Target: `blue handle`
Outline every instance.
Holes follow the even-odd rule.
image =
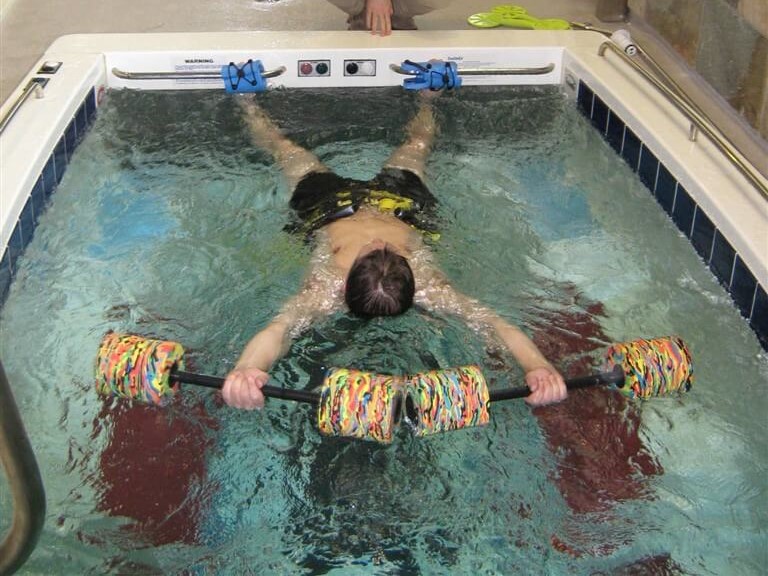
[[[403,85],[406,90],[419,90],[428,89],[434,91],[459,88],[461,85],[461,79],[455,62],[432,61],[422,63],[406,60],[400,67],[405,71],[413,76],[404,80]]]
[[[249,93],[262,92],[267,89],[267,85],[266,80],[263,75],[264,71],[262,63],[258,60],[255,61],[250,59],[239,66],[232,62],[221,67],[221,76],[224,81],[225,87],[227,93]]]

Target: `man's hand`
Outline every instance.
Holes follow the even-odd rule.
[[[391,0],[367,0],[366,5],[366,25],[373,35],[378,34],[382,36],[386,36],[391,35],[392,27],[391,17],[393,13],[393,9]]]
[[[222,395],[227,405],[237,408],[250,410],[263,408],[265,400],[263,395],[261,389],[268,381],[269,375],[265,372],[257,368],[236,368],[227,375],[222,390]]]
[[[567,389],[563,377],[554,369],[546,367],[542,367],[533,369],[526,373],[525,378],[526,384],[532,393],[524,400],[529,404],[533,406],[538,406],[561,401],[567,397]]]

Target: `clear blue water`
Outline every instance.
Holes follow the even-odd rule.
[[[767,561],[766,426],[768,359],[731,301],[639,182],[556,89],[527,89],[469,89],[437,100],[441,134],[427,170],[428,183],[439,199],[443,234],[433,251],[455,285],[525,328],[564,373],[588,372],[609,343],[670,334],[681,334],[693,352],[697,383],[691,394],[630,405],[606,390],[581,391],[559,406],[532,410],[519,400],[494,404],[490,426],[419,440],[402,433],[390,447],[321,438],[307,406],[272,400],[260,414],[223,407],[216,393],[187,386],[173,405],[160,410],[97,398],[92,383],[94,357],[103,334],[110,329],[180,341],[194,370],[224,375],[245,343],[298,287],[310,250],[301,239],[285,233],[287,189],[266,155],[252,148],[231,98],[216,93],[110,93],[93,130],[83,142],[25,254],[0,319],[0,353],[40,463],[49,503],[42,541],[21,574],[267,574],[602,574],[625,573],[760,574]],[[273,372],[274,384],[310,388],[327,365],[354,365],[385,372],[408,372],[478,361],[494,387],[517,385],[521,375],[510,356],[488,348],[483,338],[452,317],[414,311],[401,318],[363,322],[339,313],[303,334]],[[263,96],[264,105],[289,135],[343,175],[370,178],[402,138],[402,127],[416,108],[412,96],[396,90],[342,92],[276,92]],[[6,529],[11,505],[4,480],[0,480],[0,529]]]

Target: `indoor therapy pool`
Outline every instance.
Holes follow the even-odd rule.
[[[765,178],[733,167],[703,132],[690,141],[690,123],[615,51],[598,52],[605,37],[593,32],[542,33],[535,40],[512,33],[489,36],[466,31],[439,43],[428,33],[408,37],[398,48],[376,48],[367,36],[340,41],[332,34],[273,35],[89,36],[62,38],[29,76],[47,92],[24,102],[2,136],[3,184],[0,357],[45,486],[46,508],[40,540],[19,574],[173,574],[760,574],[768,561],[768,512],[765,505],[768,345]],[[489,425],[418,438],[403,423],[389,445],[320,435],[312,405],[272,398],[261,412],[230,409],[215,390],[186,384],[166,407],[97,395],[93,371],[100,343],[109,330],[182,343],[188,371],[224,377],[246,344],[299,289],[312,252],[312,240],[290,231],[289,189],[272,157],[252,144],[238,99],[255,98],[284,133],[342,176],[369,180],[404,138],[404,127],[419,108],[419,91],[403,90],[403,62],[458,62],[458,70],[497,70],[497,74],[468,73],[461,87],[432,98],[439,133],[426,166],[426,183],[437,198],[435,234],[425,240],[453,286],[520,326],[567,378],[602,371],[607,348],[616,343],[678,335],[690,348],[695,381],[689,392],[634,401],[603,385],[573,391],[563,403],[531,409],[523,400],[491,401]],[[271,372],[271,386],[315,391],[329,367],[347,367],[385,374],[409,374],[477,363],[492,390],[523,386],[523,374],[513,357],[449,312],[414,309],[399,317],[365,320],[336,312],[302,332]],[[254,95],[226,93],[212,71],[251,58],[263,61],[269,89]],[[6,474],[0,475],[0,534],[10,529],[15,499]]]

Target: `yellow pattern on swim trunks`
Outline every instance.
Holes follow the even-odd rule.
[[[414,200],[385,190],[381,190],[371,189],[366,196],[363,197],[362,203],[375,207],[379,212],[398,216],[402,213],[406,213],[414,210]],[[352,191],[348,190],[343,190],[336,193],[337,197],[337,207],[341,209],[353,205]],[[434,241],[438,241],[440,237],[439,233],[426,230],[414,226],[423,234]]]
[[[363,203],[376,207],[380,212],[387,213],[395,213],[398,209],[404,211],[411,211],[414,207],[414,203],[412,199],[403,197],[388,191],[382,190],[369,190],[367,195],[363,199]],[[353,205],[352,192],[347,190],[337,192],[337,207],[342,208]]]

